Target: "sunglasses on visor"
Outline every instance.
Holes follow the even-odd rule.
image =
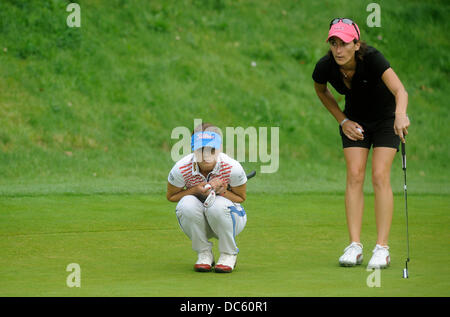
[[[341,21],[346,24],[351,25],[355,28],[355,30],[358,35],[358,40],[360,40],[360,34],[356,26],[356,23],[350,19],[346,18],[334,18],[330,23],[329,29],[330,27],[331,29],[332,25],[339,23]]]

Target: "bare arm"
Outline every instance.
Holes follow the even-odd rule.
[[[197,196],[206,195],[209,190],[204,188],[205,183],[204,182],[197,185],[188,189],[186,189],[174,186],[168,182],[167,187],[167,191],[166,196],[169,201],[174,202],[178,202],[182,198],[187,195],[192,195]]]
[[[222,194],[222,196],[236,203],[241,203],[245,201],[246,199],[246,183],[242,185],[235,187],[230,187],[230,190],[226,190],[224,194]]]
[[[331,93],[326,84],[319,84],[314,81],[314,86],[316,93],[324,106],[326,107],[328,111],[332,114],[339,124],[346,118],[345,114],[341,111],[337,102],[334,97]],[[343,133],[350,139],[354,141],[364,139],[363,134],[357,130],[358,128],[364,131],[362,127],[356,122],[349,120],[347,120],[342,126]]]
[[[404,137],[408,134],[407,130],[410,124],[409,119],[407,116],[408,95],[403,85],[398,77],[392,68],[388,68],[382,75],[382,79],[385,84],[391,92],[395,97],[396,104],[395,117],[394,128],[395,132],[400,138],[405,143]]]
[[[324,106],[325,106],[330,113],[334,116],[338,123],[341,123],[346,117],[345,115],[340,109],[337,102],[334,97],[331,93],[326,84],[319,84],[315,82],[314,81],[314,86],[316,93]]]

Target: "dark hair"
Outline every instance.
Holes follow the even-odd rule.
[[[368,46],[366,42],[364,41],[359,41],[355,39],[353,40],[354,44],[355,44],[359,42],[360,43],[360,47],[358,51],[355,52],[355,59],[362,61],[367,52],[368,48]],[[332,57],[332,54],[331,49],[329,49],[327,55],[328,53],[328,56]]]
[[[359,41],[360,45],[360,46],[359,50],[355,52],[355,58],[361,61],[363,60],[365,55],[366,55],[368,47],[366,42],[364,41]],[[359,42],[356,40],[354,40],[355,45],[357,43]]]

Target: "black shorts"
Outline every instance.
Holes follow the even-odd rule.
[[[388,118],[373,123],[367,124],[361,122],[355,121],[363,127],[364,131],[364,139],[360,140],[354,141],[350,139],[343,133],[342,129],[339,125],[340,136],[341,134],[343,148],[352,147],[361,147],[365,148],[370,149],[371,146],[376,147],[390,147],[399,150],[400,139],[398,135],[395,134],[394,129],[394,122],[395,118]]]

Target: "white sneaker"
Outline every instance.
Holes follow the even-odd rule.
[[[363,253],[362,255],[363,246],[361,243],[353,242],[351,244],[344,249],[344,253],[339,259],[339,264],[342,266],[349,267],[362,264],[363,258]]]
[[[197,272],[209,272],[211,271],[213,266],[214,266],[214,257],[211,251],[206,251],[198,253],[198,259],[195,265],[194,266],[194,270]]]
[[[219,258],[217,265],[215,267],[215,272],[218,273],[231,273],[235,267],[237,259],[237,255],[233,255],[224,253],[222,253]]]
[[[390,265],[390,261],[389,248],[388,246],[385,247],[377,244],[374,249],[372,257],[369,262],[367,268],[370,269],[380,269],[388,267]]]

